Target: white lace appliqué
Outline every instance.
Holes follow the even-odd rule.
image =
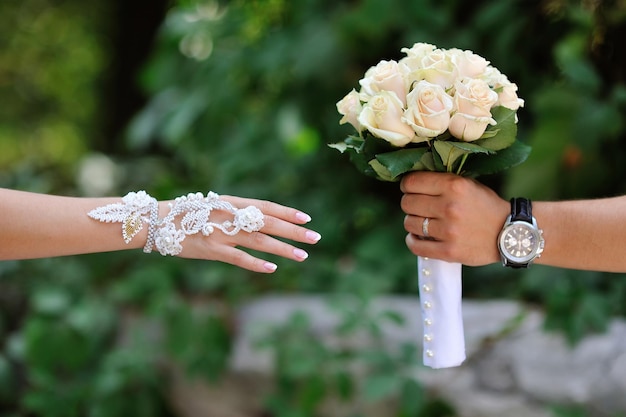
[[[116,203],[96,208],[88,213],[89,217],[104,222],[110,223],[117,222],[122,223],[122,233],[125,243],[128,244],[143,228],[144,222],[149,224],[150,220],[147,216],[150,212],[152,207],[158,202],[144,191],[137,192],[131,192],[122,198],[122,203]]]
[[[102,222],[122,222],[122,233],[124,240],[127,244],[142,230],[144,222],[150,226],[144,252],[149,253],[154,246],[163,255],[179,255],[182,251],[182,244],[186,236],[201,233],[206,236],[210,235],[217,229],[228,235],[234,235],[242,230],[249,233],[259,231],[264,225],[264,215],[256,206],[250,206],[240,209],[221,199],[219,195],[213,192],[207,193],[206,197],[201,193],[193,193],[176,198],[173,203],[169,203],[170,211],[163,219],[158,219],[158,202],[144,191],[129,193],[122,199],[122,203],[116,203],[94,209],[87,215]],[[211,212],[215,210],[224,211],[233,215],[233,219],[220,222],[210,221]],[[176,228],[175,219],[180,216],[180,229]]]
[[[182,250],[182,242],[186,236],[201,233],[206,236],[212,234],[216,228],[229,235],[234,235],[242,230],[249,233],[259,231],[264,225],[264,215],[257,207],[251,206],[242,209],[238,209],[228,202],[221,200],[219,195],[213,192],[208,192],[205,198],[201,193],[190,194],[176,198],[170,205],[170,213],[160,221],[161,227],[157,230],[155,238],[155,246],[162,255],[178,255]],[[221,210],[233,214],[233,219],[218,223],[210,221],[210,215],[213,210]],[[180,230],[176,229],[173,222],[179,215],[183,216],[180,222]]]

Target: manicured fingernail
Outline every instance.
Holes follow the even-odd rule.
[[[306,238],[310,241],[314,242],[318,242],[321,238],[321,236],[319,233],[312,231],[307,231],[305,234]]]
[[[297,248],[293,250],[293,252],[296,257],[300,259],[304,259],[308,258],[308,253],[301,249]]]
[[[306,223],[311,221],[311,217],[307,214],[306,213],[298,212],[297,214],[296,212],[296,217],[299,221],[304,222]]]
[[[270,271],[268,272],[273,272],[277,269],[277,265],[269,262],[266,262],[264,265],[265,270]]]

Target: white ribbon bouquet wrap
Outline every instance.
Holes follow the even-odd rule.
[[[340,142],[329,146],[349,155],[352,162],[362,173],[384,181],[399,181],[406,172],[424,170],[453,173],[470,177],[498,172],[523,162],[531,149],[517,140],[517,110],[525,103],[517,96],[517,86],[482,57],[468,50],[444,49],[425,43],[416,43],[410,48],[401,49],[406,56],[398,61],[383,61],[368,69],[359,83],[359,90],[353,89],[336,104],[341,117],[340,124],[349,123],[357,131]],[[418,257],[418,277],[423,324],[424,364],[433,368],[443,368],[461,365],[465,358],[465,349],[461,299],[462,288],[461,265],[437,260]]]
[[[465,346],[461,299],[462,293],[462,265],[428,258],[418,257],[418,277],[420,300],[424,331],[423,338],[423,363],[432,368],[444,368],[458,366],[465,360]]]

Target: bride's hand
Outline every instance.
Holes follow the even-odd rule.
[[[260,231],[249,233],[242,231],[232,236],[228,235],[217,229],[209,236],[204,236],[200,234],[189,236],[185,239],[180,257],[221,261],[249,270],[262,273],[272,273],[277,269],[277,265],[254,256],[243,249],[248,249],[276,255],[299,262],[303,261],[308,257],[308,253],[302,249],[279,239],[311,244],[317,243],[321,237],[319,233],[302,226],[312,220],[309,216],[299,210],[268,201],[221,195],[221,198],[238,208],[244,208],[250,206],[256,206],[264,215],[264,225]],[[227,219],[229,214],[217,211],[211,214],[211,221],[222,221]]]

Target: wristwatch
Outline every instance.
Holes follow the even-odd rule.
[[[540,256],[544,249],[545,242],[543,236],[543,231],[539,229],[536,220],[532,215],[532,205],[530,200],[525,198],[511,198],[511,213],[507,218],[501,231],[498,238],[498,248],[500,253],[503,266],[515,268],[526,268],[530,266],[534,260]]]

